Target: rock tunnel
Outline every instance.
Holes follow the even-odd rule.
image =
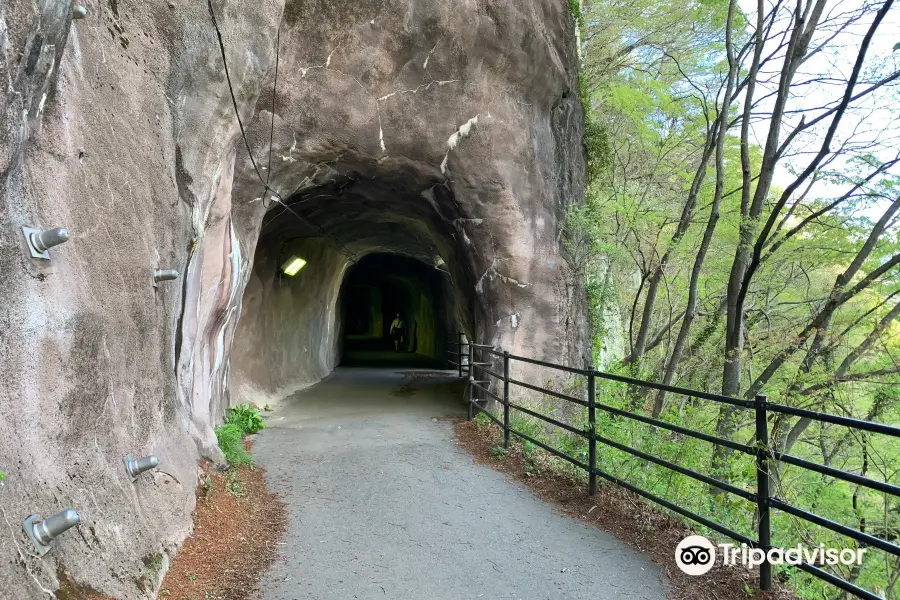
[[[365,180],[342,186],[327,185],[272,204],[264,214],[250,275],[241,302],[241,316],[235,331],[229,372],[234,374],[228,392],[236,401],[276,402],[290,392],[325,377],[339,364],[385,363],[441,365],[449,331],[458,330],[473,297],[457,292],[440,254],[449,254],[453,237],[429,231],[429,221],[437,229],[439,220],[421,197],[404,206],[402,185]],[[396,314],[402,314],[406,326],[401,356],[391,356],[390,326]],[[305,262],[301,270],[292,276],[284,273],[284,264],[295,257]]]
[[[474,339],[547,360],[583,366],[587,360],[584,293],[566,257],[563,233],[565,211],[583,197],[584,161],[574,25],[565,0],[374,1],[283,0],[249,6],[236,0],[91,2],[85,19],[73,20],[69,2],[15,3],[0,10],[0,72],[13,90],[0,98],[5,119],[0,134],[0,408],[0,470],[8,474],[0,498],[7,519],[72,506],[82,509],[80,530],[43,561],[22,554],[24,539],[0,536],[0,578],[22,599],[41,598],[59,586],[59,572],[117,598],[144,598],[133,577],[148,556],[170,555],[190,530],[199,456],[220,460],[213,429],[230,403],[272,401],[319,380],[350,355],[361,298],[404,309],[417,328],[409,353],[437,360],[448,333],[458,328]],[[45,261],[29,256],[21,227],[68,227],[72,237]],[[161,470],[137,486],[121,472],[122,455],[159,455]],[[296,277],[284,277],[280,266],[292,255],[307,261]],[[180,278],[153,286],[153,268],[178,269]],[[377,331],[377,310],[368,323],[371,338]]]

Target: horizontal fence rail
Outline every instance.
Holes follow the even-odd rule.
[[[656,383],[598,371],[592,367],[581,369],[511,354],[492,346],[466,341],[465,334],[459,333],[448,354],[458,359],[447,361],[457,369],[460,378],[468,377],[467,395],[468,419],[472,421],[475,411],[485,415],[503,430],[504,446],[508,448],[511,436],[516,436],[588,473],[588,494],[596,493],[598,477],[620,486],[701,525],[743,544],[768,551],[771,547],[771,511],[776,510],[855,540],[863,547],[876,548],[900,558],[900,544],[836,522],[783,501],[771,493],[770,465],[777,461],[894,496],[900,498],[900,486],[806,460],[770,449],[768,413],[790,415],[858,430],[900,438],[900,427],[772,403],[762,394],[748,400]],[[715,522],[597,468],[597,445],[611,448],[703,483],[722,492],[734,495],[755,505],[756,539],[752,539],[723,524]],[[753,412],[755,419],[755,443],[751,446],[597,402],[596,383],[599,379],[730,405]],[[754,458],[756,466],[756,490],[750,491],[600,435],[597,431],[597,410],[614,417],[631,420],[720,446]],[[587,463],[510,426],[512,410],[584,439],[587,443]],[[588,424],[581,428],[511,401],[510,388],[521,388],[587,408]],[[510,364],[516,362],[545,368],[585,378],[582,388],[585,399],[510,377]],[[865,600],[881,600],[879,596],[812,564],[800,563],[798,569]],[[765,561],[760,567],[760,588],[767,591],[772,585],[772,565]],[[502,419],[492,414],[487,405],[492,399],[502,407]],[[497,360],[502,362],[502,374],[497,369]]]

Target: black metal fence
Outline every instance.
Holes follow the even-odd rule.
[[[777,413],[845,426],[858,431],[875,433],[900,438],[900,427],[770,403],[762,393],[752,401],[650,382],[598,371],[593,368],[579,369],[514,355],[491,346],[469,342],[461,332],[448,353],[460,378],[467,376],[468,420],[472,419],[475,411],[482,412],[503,430],[504,445],[508,447],[510,436],[514,435],[587,472],[589,481],[589,495],[596,493],[598,477],[613,483],[740,543],[767,551],[771,548],[770,512],[774,509],[856,540],[863,547],[877,548],[900,558],[900,544],[836,522],[788,503],[773,495],[770,488],[770,462],[778,461],[895,496],[900,498],[900,486],[870,478],[772,450],[769,443],[769,413]],[[747,500],[756,506],[756,539],[752,539],[724,525],[717,523],[597,468],[597,444],[613,448]],[[757,487],[754,493],[599,435],[596,426],[598,410],[614,416],[632,420],[704,441],[755,457]],[[620,382],[636,388],[646,388],[734,406],[755,412],[755,444],[751,446],[672,424],[662,420],[611,406],[597,401],[596,384],[598,379]],[[585,439],[588,447],[587,464],[510,426],[510,411],[517,411]],[[512,402],[510,394],[510,386],[523,388],[587,408],[588,426],[582,429]],[[586,381],[586,400],[511,378],[510,365],[515,361],[584,377]],[[878,600],[883,598],[812,564],[800,563],[798,568],[860,598]],[[760,588],[767,591],[772,585],[772,565],[765,561],[760,567]],[[502,408],[502,420],[487,411],[485,402],[494,399]],[[499,383],[500,394],[491,391],[492,382]],[[502,374],[494,371],[496,361],[502,363]]]

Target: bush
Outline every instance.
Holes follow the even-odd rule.
[[[474,417],[474,421],[476,429],[480,429],[485,426],[491,425],[492,422],[488,415],[483,412],[478,412]]]
[[[254,434],[263,429],[265,426],[264,422],[258,410],[251,408],[248,403],[244,403],[226,410],[225,425],[237,425],[244,434]]]
[[[215,431],[219,446],[229,464],[233,466],[240,466],[253,464],[253,460],[249,453],[245,450],[242,440],[244,433],[243,429],[239,425],[232,423],[226,423],[225,425],[216,427]]]

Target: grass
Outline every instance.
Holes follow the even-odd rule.
[[[163,569],[163,555],[160,553],[156,553],[145,556],[142,561],[148,573],[153,578],[157,577]]]
[[[248,434],[256,433],[265,427],[263,420],[258,410],[252,408],[247,404],[242,404],[235,407],[227,409],[224,425],[215,427],[215,432],[219,446],[229,464],[233,467],[251,465],[253,464],[253,459],[243,446],[243,437]]]
[[[501,460],[505,458],[509,455],[509,450],[501,444],[498,444],[491,447],[491,454],[494,459]]]
[[[253,464],[253,460],[249,453],[245,449],[242,441],[245,434],[242,428],[236,424],[227,424],[215,428],[218,444],[226,459],[231,466],[243,466]]]
[[[242,498],[246,496],[246,490],[238,479],[237,476],[237,471],[234,469],[230,469],[226,478],[226,489],[229,495],[236,498]]]

